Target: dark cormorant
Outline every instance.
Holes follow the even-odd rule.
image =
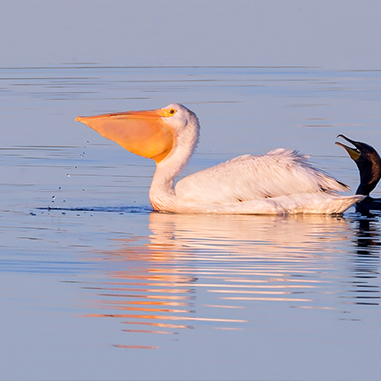
[[[355,162],[359,170],[360,176],[360,184],[355,194],[361,194],[367,196],[367,197],[356,205],[356,210],[362,213],[369,213],[370,210],[381,210],[381,199],[375,199],[369,196],[370,192],[375,188],[381,177],[381,159],[377,151],[371,146],[365,143],[354,141],[341,134],[337,137],[341,137],[353,145],[355,148],[349,147],[337,141],[336,144],[344,148]]]

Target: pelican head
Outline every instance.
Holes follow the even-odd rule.
[[[196,115],[184,106],[179,104],[171,104],[165,107],[156,110],[132,111],[99,115],[86,117],[77,117],[76,120],[85,124],[95,130],[103,136],[114,141],[129,151],[136,154],[144,157],[153,159],[158,164],[169,156],[178,142],[180,136],[186,135],[187,126],[190,125],[197,127],[193,134],[197,143],[198,133],[198,121]]]
[[[365,143],[354,141],[341,134],[337,136],[344,139],[355,147],[355,149],[339,142],[334,143],[344,148],[355,162],[360,172],[360,184],[355,194],[359,194],[368,196],[373,189],[375,188],[381,177],[381,160],[379,155],[373,147]]]

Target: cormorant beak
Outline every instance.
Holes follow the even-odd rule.
[[[339,142],[335,142],[335,144],[340,146],[344,148],[348,153],[351,158],[356,162],[359,158],[361,155],[361,148],[362,146],[360,142],[357,142],[352,140],[341,134],[340,134],[336,137],[338,138],[340,137],[344,139],[356,147],[357,148],[352,148]]]

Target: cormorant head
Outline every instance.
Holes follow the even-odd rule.
[[[375,187],[379,181],[381,176],[381,159],[378,153],[373,147],[365,143],[354,141],[341,134],[336,137],[341,137],[353,145],[355,148],[349,147],[339,142],[334,143],[344,148],[355,162],[360,172],[360,184],[355,194],[360,194],[368,196],[369,194]]]

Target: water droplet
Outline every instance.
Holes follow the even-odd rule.
[[[61,190],[62,188],[60,185],[58,189]]]
[[[70,174],[67,174],[67,177],[70,177]]]
[[[56,197],[54,194],[52,197],[53,201]]]

